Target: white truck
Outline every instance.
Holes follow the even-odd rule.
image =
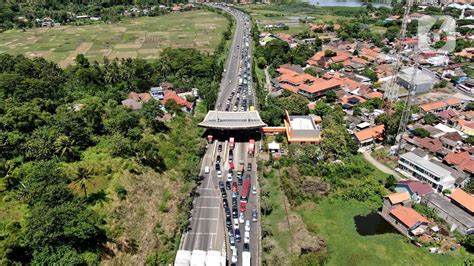
[[[243,252],[242,253],[242,266],[250,266],[251,264],[251,253],[249,251],[245,251]]]

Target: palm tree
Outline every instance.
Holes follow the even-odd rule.
[[[92,176],[90,170],[87,169],[87,168],[80,166],[77,170],[76,177],[74,181],[84,192],[86,198],[87,196],[87,188],[86,186]]]
[[[58,137],[54,143],[56,154],[59,154],[60,157],[65,157],[66,159],[70,159],[70,157],[74,155],[75,151],[75,140],[71,140],[68,136],[63,135]]]

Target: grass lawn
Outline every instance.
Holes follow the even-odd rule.
[[[0,34],[0,53],[23,54],[29,57],[36,57],[40,56],[56,62],[65,67],[72,63],[76,55],[80,53],[85,54],[87,58],[101,62],[104,56],[112,58],[122,58],[129,57],[133,58],[156,59],[164,48],[169,47],[177,48],[182,47],[193,47],[206,52],[213,52],[219,43],[226,28],[228,21],[224,16],[205,10],[197,10],[176,14],[176,13],[155,17],[126,18],[119,22],[112,24],[100,23],[82,26],[64,26],[52,28],[35,28],[24,31],[18,30],[10,30]]]
[[[426,249],[419,248],[413,245],[408,243],[406,238],[397,233],[389,233],[363,236],[358,233],[356,227],[354,217],[371,213],[374,210],[363,203],[354,201],[330,200],[324,200],[317,206],[313,203],[306,203],[297,208],[297,212],[302,216],[305,223],[319,235],[327,241],[330,256],[327,265],[443,265],[462,265],[463,258],[473,255],[468,255],[463,251],[454,252],[453,256],[447,255],[430,254]]]
[[[290,234],[286,225],[287,224],[286,215],[283,203],[283,193],[280,188],[280,181],[279,177],[275,174],[274,175],[275,171],[271,171],[273,172],[269,174],[265,177],[265,183],[261,190],[269,192],[268,202],[270,202],[273,207],[273,209],[270,215],[262,215],[262,222],[271,226],[273,237],[276,240],[280,247],[284,252],[288,252],[289,248]]]

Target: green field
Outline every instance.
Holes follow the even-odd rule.
[[[469,256],[463,250],[462,254],[458,251],[452,253],[453,256],[447,255],[430,254],[425,248],[419,248],[412,244],[408,243],[407,239],[400,234],[396,233],[389,233],[370,235],[360,235],[357,231],[354,218],[360,215],[364,216],[376,210],[370,208],[361,202],[336,200],[335,201],[325,200],[317,206],[313,203],[306,203],[299,207],[297,212],[302,215],[304,222],[311,228],[317,228],[318,234],[327,241],[330,256],[327,265],[463,265],[463,259]]]
[[[228,22],[226,18],[218,14],[205,10],[197,10],[186,12],[169,14],[157,17],[145,17],[125,19],[120,22],[112,24],[101,23],[83,26],[63,26],[52,28],[36,28],[25,31],[17,30],[11,30],[0,34],[0,53],[23,54],[29,57],[36,57],[40,56],[58,63],[63,67],[70,65],[79,53],[85,54],[87,58],[101,62],[104,56],[111,58],[133,58],[156,59],[162,50],[167,47],[180,48],[196,48],[202,51],[211,52],[216,48],[221,39],[223,33],[227,27]]]

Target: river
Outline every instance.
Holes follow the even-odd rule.
[[[304,0],[307,2],[313,5],[318,6],[329,6],[348,7],[359,7],[364,5],[366,1],[360,0]],[[371,2],[374,7],[378,7],[383,6],[390,7],[391,0],[374,0],[376,1],[371,1]]]

